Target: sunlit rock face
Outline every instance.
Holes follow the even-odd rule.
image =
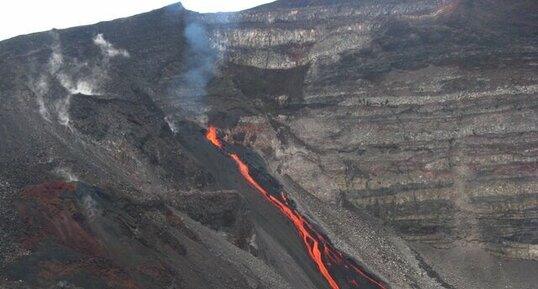
[[[212,42],[225,55],[220,73],[210,87],[213,119],[228,128],[229,139],[252,147],[261,153],[277,174],[290,177],[308,192],[325,201],[363,209],[392,225],[406,238],[445,246],[460,242],[479,243],[494,253],[517,258],[536,259],[537,227],[537,125],[536,94],[538,90],[535,71],[538,64],[536,42],[536,17],[528,13],[537,6],[528,1],[507,4],[497,1],[311,1],[295,5],[290,1],[278,2],[226,17],[202,16],[205,22],[210,23]],[[228,104],[219,103],[225,96]]]

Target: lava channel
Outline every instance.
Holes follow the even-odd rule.
[[[314,226],[304,217],[300,213],[292,204],[284,192],[280,192],[280,196],[275,196],[271,194],[265,189],[251,176],[248,165],[243,162],[237,154],[225,150],[222,142],[218,137],[216,128],[210,125],[205,136],[213,145],[227,154],[234,160],[242,176],[249,183],[281,212],[287,219],[291,221],[298,232],[302,241],[305,246],[310,257],[315,263],[318,269],[324,278],[329,284],[332,289],[346,288],[373,289],[387,289],[385,286],[361,269],[359,265],[333,246],[322,234],[317,232]],[[337,281],[344,282],[340,285]]]

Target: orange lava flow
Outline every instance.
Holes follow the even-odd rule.
[[[209,127],[206,134],[206,138],[214,145],[220,149],[224,148],[221,142],[218,138],[216,128],[213,126],[209,126]]]
[[[340,289],[340,287],[330,272],[331,268],[340,270],[345,272],[345,277],[343,277],[348,285],[354,288],[362,288],[362,284],[370,288],[387,289],[381,283],[375,280],[365,273],[351,260],[345,257],[344,254],[332,246],[321,234],[317,232],[312,224],[306,219],[293,207],[285,194],[281,192],[280,199],[272,195],[259,184],[251,175],[248,167],[240,158],[237,154],[225,151],[235,162],[241,174],[247,182],[251,185],[278,209],[285,217],[291,221],[301,237],[310,257],[315,263],[320,272],[329,284],[332,289]],[[216,133],[216,129],[210,126],[205,137],[218,148],[223,150],[223,146]]]
[[[288,219],[292,221],[294,225],[299,232],[305,245],[307,246],[309,254],[316,264],[321,273],[333,289],[338,289],[340,288],[336,282],[331,276],[322,259],[322,255],[317,241],[305,227],[306,220],[300,215],[293,211],[278,199],[270,194],[254,180],[250,174],[248,167],[236,154],[232,153],[230,155],[236,163],[242,176],[255,188],[261,193],[283,213]]]

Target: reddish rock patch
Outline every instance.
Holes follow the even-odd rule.
[[[74,261],[66,264],[56,261],[50,261],[42,262],[41,265],[40,277],[46,280],[54,280],[70,274],[82,271],[92,275],[95,278],[104,280],[107,285],[111,288],[130,289],[141,289],[134,281],[131,276],[121,269],[114,265],[109,260],[98,258],[90,258],[90,259]]]
[[[151,277],[157,280],[160,280],[165,279],[169,276],[167,276],[168,271],[165,265],[163,264],[145,264],[147,265],[142,265],[137,267],[136,270],[138,272]]]
[[[84,215],[73,196],[69,194],[77,188],[74,183],[55,182],[30,187],[21,193],[21,197],[17,203],[17,207],[21,216],[27,232],[21,243],[26,249],[32,249],[43,240],[54,240],[65,246],[73,249],[81,253],[93,256],[105,256],[105,251],[100,241],[96,239],[88,229],[85,223]]]
[[[29,187],[21,193],[17,205],[26,233],[21,242],[25,248],[34,251],[44,250],[39,246],[48,242],[53,242],[73,250],[82,255],[79,259],[67,261],[61,261],[54,259],[49,259],[38,263],[39,272],[37,277],[42,281],[48,283],[67,278],[79,274],[89,275],[94,280],[102,280],[109,288],[130,289],[141,289],[128,272],[112,260],[108,258],[104,243],[91,230],[88,223],[88,215],[85,208],[78,202],[75,193],[77,187],[75,183],[55,182]]]

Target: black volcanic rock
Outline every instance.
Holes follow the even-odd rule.
[[[113,195],[81,184],[54,182],[26,188],[16,203],[25,229],[21,244],[29,253],[10,264],[5,271],[8,280],[25,280],[30,286],[51,288],[55,285],[61,288],[71,285],[87,288],[152,288],[175,287],[200,288],[204,287],[223,288],[243,288],[248,286],[246,281],[232,267],[210,253],[201,243],[197,234],[189,229],[182,220],[182,216],[162,203],[134,204],[124,200],[115,199]]]
[[[280,174],[288,175],[308,191],[327,201],[344,201],[370,211],[393,225],[408,238],[440,243],[481,239],[493,251],[518,257],[535,259],[533,249],[518,249],[534,244],[535,225],[524,228],[514,219],[510,229],[498,217],[499,213],[512,220],[518,213],[529,217],[524,223],[535,224],[536,210],[526,197],[536,185],[534,169],[526,169],[535,159],[534,148],[536,113],[534,71],[537,19],[530,11],[537,7],[534,3],[523,1],[508,4],[492,1],[402,1],[390,9],[382,4],[361,1],[352,3],[338,2],[348,9],[323,7],[334,14],[317,15],[319,9],[278,10],[267,24],[262,24],[262,18],[257,11],[243,12],[243,19],[261,19],[255,24],[244,24],[240,29],[215,29],[218,36],[228,35],[227,57],[231,63],[245,65],[245,69],[230,65],[221,74],[231,77],[246,99],[256,97],[246,116],[230,129],[230,135],[240,134],[244,142],[257,148]],[[500,211],[482,203],[490,197],[493,203],[517,200],[523,211]],[[248,66],[258,67],[256,82],[241,74],[243,70],[254,70]],[[275,75],[295,74],[288,82],[277,81]],[[325,18],[324,22],[307,28],[312,17]],[[512,244],[514,239],[528,239],[528,245]],[[302,91],[283,90],[289,83]],[[287,2],[276,1],[273,7],[285,7]],[[285,24],[283,28],[272,28],[274,23]],[[518,138],[521,142],[505,142]],[[247,43],[238,34],[250,39]],[[500,160],[502,154],[509,159]]]
[[[391,288],[530,288],[537,283],[538,230],[537,111],[538,22],[536,1],[465,0],[377,1],[282,0],[237,13],[197,14],[177,4],[136,16],[92,25],[20,36],[0,43],[0,288],[330,288],[308,256],[293,226],[242,179],[231,159],[206,141],[203,134],[208,124],[216,125],[227,148],[240,154],[262,182],[286,191],[300,210],[334,245]]]

